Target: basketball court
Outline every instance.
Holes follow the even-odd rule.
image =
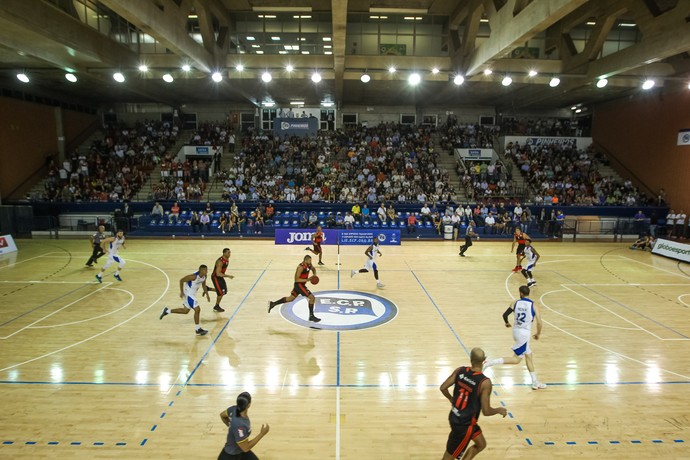
[[[490,358],[511,355],[512,336],[500,317],[526,280],[510,271],[516,263],[508,242],[478,242],[460,259],[456,242],[403,242],[402,246],[381,246],[383,256],[377,261],[385,288],[377,289],[371,273],[350,278],[350,270],[363,267],[365,247],[343,247],[338,266],[334,246],[325,246],[324,267],[317,267],[321,283],[311,288],[322,300],[320,330],[301,324],[304,307],[286,305],[267,315],[266,302],[290,294],[295,268],[306,253],[303,246],[276,246],[269,241],[128,240],[121,283],[112,278],[113,266],[98,284],[95,270],[83,266],[91,251],[87,240],[20,240],[17,258],[0,260],[0,458],[216,458],[225,441],[226,429],[219,417],[241,391],[250,391],[254,399],[249,413],[255,435],[266,422],[272,430],[253,450],[261,459],[441,459],[447,437],[449,405],[437,388],[456,367],[469,364],[468,350],[480,345]],[[510,415],[479,418],[489,446],[478,458],[606,458],[690,458],[690,266],[629,248],[627,244],[536,242],[541,256],[531,297],[540,305],[545,323],[541,339],[532,343],[538,376],[549,388],[533,392],[525,365],[493,367],[488,373],[494,383],[493,406],[505,405]],[[210,268],[226,246],[231,248],[229,293],[223,300],[224,313],[213,313],[212,304],[198,296],[202,307],[201,326],[210,331],[204,338],[195,336],[192,315],[158,316],[165,305],[179,307],[179,279],[206,263]]]

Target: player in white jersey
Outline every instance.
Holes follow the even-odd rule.
[[[521,270],[522,275],[528,280],[527,286],[530,287],[537,284],[532,275],[532,271],[533,271],[540,257],[540,255],[534,248],[531,244],[531,240],[526,240],[525,248],[523,252],[524,258],[527,262],[527,267]]]
[[[382,256],[379,250],[379,239],[375,237],[372,244],[366,249],[365,254],[367,257],[364,268],[359,270],[351,270],[351,277],[353,277],[359,273],[366,273],[372,270],[376,280],[378,288],[382,288],[386,285],[380,282],[376,262],[377,257]]]
[[[501,364],[519,364],[524,356],[532,381],[532,389],[536,390],[546,388],[546,384],[539,382],[536,373],[533,362],[532,351],[530,347],[530,339],[532,324],[536,319],[537,327],[537,332],[532,336],[535,340],[539,339],[542,328],[542,322],[540,312],[537,306],[528,298],[530,291],[529,286],[520,286],[519,290],[520,298],[510,305],[508,309],[504,312],[503,317],[506,327],[511,327],[508,317],[511,313],[515,313],[515,322],[512,326],[515,343],[512,348],[514,355],[510,357],[499,358],[485,361],[484,370],[494,365]]]
[[[106,238],[101,241],[101,246],[104,252],[107,252],[108,259],[102,268],[100,273],[95,276],[99,283],[102,283],[102,275],[108,267],[109,268],[114,263],[118,264],[117,270],[115,271],[114,276],[116,280],[121,281],[120,272],[125,264],[125,260],[118,254],[120,248],[125,248],[126,250],[124,232],[120,229],[114,237],[110,237]]]
[[[208,270],[206,265],[200,265],[198,271],[192,274],[186,276],[180,279],[180,296],[183,300],[183,307],[172,309],[165,306],[159,318],[163,320],[163,317],[171,313],[180,314],[188,314],[193,309],[196,335],[204,336],[209,332],[200,327],[200,307],[196,295],[200,287],[203,288],[203,294],[210,303],[210,297],[208,293],[208,288],[205,284]]]

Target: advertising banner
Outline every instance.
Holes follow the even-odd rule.
[[[401,245],[400,230],[368,229],[340,230],[332,229],[323,229],[324,236],[323,245],[336,245],[339,243],[342,245],[371,245],[374,237],[379,237],[379,245]],[[311,245],[314,229],[275,229],[275,244],[286,244]]]
[[[278,136],[282,138],[286,136],[300,136],[315,135],[318,130],[318,119],[314,117],[307,117],[303,118],[276,118],[274,121],[274,135]]]
[[[9,253],[16,252],[17,248],[15,243],[11,235],[0,235],[0,255],[8,254]]]
[[[663,239],[658,239],[655,244],[652,253],[668,257],[690,263],[690,245]]]
[[[554,137],[522,136],[504,136],[501,141],[504,148],[510,143],[518,142],[521,146],[528,145],[538,147],[553,144],[570,147],[574,146],[579,150],[586,150],[592,143],[592,137]]]

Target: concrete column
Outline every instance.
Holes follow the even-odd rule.
[[[65,147],[66,149],[66,142],[63,128],[62,111],[62,107],[55,107],[54,111],[55,115],[55,120],[57,140],[58,164],[60,164],[65,160],[66,156]]]

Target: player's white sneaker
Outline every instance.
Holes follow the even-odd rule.
[[[535,390],[544,389],[548,386],[546,384],[539,382],[536,382],[532,383],[532,389]]]
[[[351,278],[354,277],[357,272],[356,270],[351,270]]]
[[[377,286],[378,288],[382,288],[385,287],[385,284],[381,283],[382,282],[377,282]]]

